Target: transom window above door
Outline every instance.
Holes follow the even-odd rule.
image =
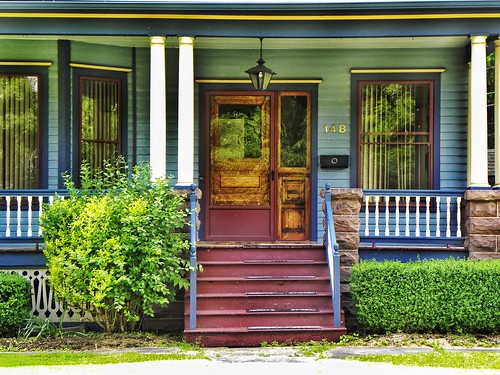
[[[364,189],[430,189],[433,185],[433,174],[434,140],[433,136],[434,126],[434,81],[358,81],[358,139],[359,151],[358,160],[359,186]]]

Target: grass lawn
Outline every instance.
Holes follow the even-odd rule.
[[[42,366],[67,365],[104,364],[109,364],[169,360],[179,360],[208,358],[201,353],[175,353],[149,354],[133,352],[111,354],[85,353],[81,352],[40,352],[36,353],[0,353],[0,367]]]
[[[56,337],[24,338],[0,338],[0,368],[5,367],[98,364],[107,364],[164,360],[210,359],[203,348],[185,343],[182,337],[141,333],[125,334],[112,334],[87,333],[82,335],[61,335]],[[434,351],[428,353],[393,355],[371,355],[350,357],[351,360],[392,363],[396,365],[417,366],[449,367],[467,369],[485,369],[500,370],[500,351],[489,352],[485,349],[500,347],[500,337],[496,335],[436,335],[398,334],[375,336],[360,336],[355,334],[345,336],[337,343],[325,342],[309,342],[293,346],[290,355],[315,357],[319,359],[327,359],[329,351],[342,346],[415,347],[433,347]],[[147,353],[134,351],[133,348],[162,348],[162,353]],[[472,349],[468,352],[454,352],[445,350],[459,347]],[[262,347],[285,346],[275,343],[263,343]],[[105,354],[98,354],[96,350],[109,351]],[[264,352],[261,356],[268,356]]]
[[[387,355],[371,355],[352,357],[346,359],[368,362],[379,362],[390,363],[395,365],[414,366],[444,367],[466,369],[483,369],[500,370],[500,353],[496,352],[468,352],[464,353],[458,352],[451,352],[438,351],[430,353],[409,354]]]

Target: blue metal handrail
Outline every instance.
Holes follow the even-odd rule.
[[[328,263],[330,283],[332,294],[332,300],[334,315],[334,328],[341,328],[341,320],[340,275],[340,265],[339,246],[336,239],[331,202],[331,187],[329,183],[325,183],[325,209],[326,223],[325,227],[326,235],[326,244],[325,242]]]
[[[197,227],[196,216],[196,185],[193,183],[190,187],[191,192],[190,193],[190,249],[190,329],[195,331],[197,324],[197,302],[196,298],[197,292],[196,288],[197,282],[197,261],[196,246],[197,238],[196,231]]]

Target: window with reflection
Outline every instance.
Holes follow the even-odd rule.
[[[365,189],[431,189],[432,174],[432,159],[433,97],[433,81],[415,81],[365,82],[361,81],[359,85],[358,105],[359,115],[359,160],[360,182],[361,187]]]
[[[0,189],[32,189],[40,187],[39,175],[40,131],[40,94],[41,80],[39,75],[23,74],[6,74],[0,73]]]
[[[308,143],[308,97],[303,95],[282,95],[280,98],[281,103],[280,112],[281,123],[280,132],[280,167],[307,167]]]
[[[221,104],[219,107],[218,130],[219,134],[217,153],[219,159],[231,159],[262,158],[262,107],[259,105],[251,105],[233,104],[229,105]]]
[[[80,77],[80,131],[81,137],[80,160],[88,162],[91,169],[97,169],[103,166],[104,161],[113,161],[121,152],[121,83],[120,79],[111,79],[95,77]]]

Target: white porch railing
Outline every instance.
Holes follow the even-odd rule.
[[[465,191],[457,190],[364,190],[363,206],[361,212],[361,241],[375,243],[389,240],[394,242],[412,240],[422,242],[436,243],[440,241],[449,244],[463,242],[462,233],[462,198]]]
[[[42,235],[42,231],[39,225],[39,218],[43,212],[43,204],[47,203],[52,204],[57,192],[62,196],[67,192],[63,190],[58,191],[52,190],[2,190],[0,193],[0,240],[27,241],[39,239]]]

